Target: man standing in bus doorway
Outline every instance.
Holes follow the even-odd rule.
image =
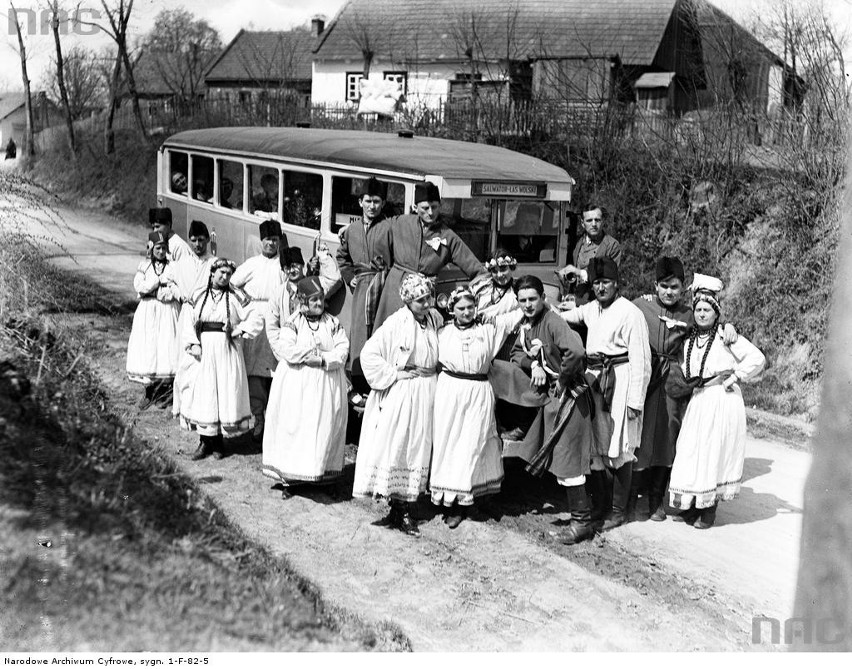
[[[183,371],[188,365],[187,354],[183,336],[187,321],[193,319],[192,308],[194,295],[206,287],[210,272],[210,267],[215,258],[208,250],[210,238],[208,228],[203,222],[195,220],[190,223],[188,235],[191,253],[182,257],[171,265],[177,290],[177,296],[181,303],[178,327],[179,348],[181,355],[174,383],[174,391],[172,407],[173,417],[180,416],[181,392],[185,392],[188,388]]]
[[[415,213],[395,217],[388,220],[391,255],[391,265],[379,304],[374,325],[374,331],[392,314],[403,306],[399,291],[405,273],[421,274],[433,280],[446,265],[452,263],[471,279],[484,270],[483,266],[473,253],[457,234],[442,222],[439,213],[441,199],[438,187],[430,182],[422,182],[415,186],[414,199]]]
[[[168,241],[168,258],[170,262],[175,262],[186,256],[192,255],[192,251],[189,245],[172,231],[172,211],[168,208],[149,208],[149,223],[152,227],[152,231],[162,234]]]
[[[267,220],[260,224],[259,229],[262,249],[260,254],[247,260],[237,268],[231,279],[231,285],[244,290],[252,300],[249,307],[265,321],[268,303],[286,279],[279,256],[279,248],[282,236],[280,224],[274,220]],[[252,436],[255,441],[260,441],[263,434],[265,415],[273,373],[277,365],[277,361],[271,349],[264,329],[253,339],[247,340],[244,346],[244,355],[248,381],[251,411],[256,421]]]
[[[360,194],[359,203],[362,210],[361,221],[355,221],[340,232],[340,245],[336,255],[341,276],[352,293],[351,323],[349,332],[350,348],[347,369],[351,376],[353,396],[368,394],[370,390],[360,366],[360,354],[362,347],[373,331],[373,324],[390,262],[389,229],[383,211],[387,195],[387,185],[372,177],[365,182]]]
[[[631,513],[630,502],[634,451],[641,445],[642,411],[651,374],[651,360],[648,329],[643,313],[629,301],[619,295],[619,272],[615,261],[609,258],[593,258],[589,265],[588,273],[596,301],[562,312],[561,317],[571,325],[585,324],[588,329],[586,348],[587,375],[594,405],[593,429],[595,437],[590,480],[594,520],[604,520],[603,529],[607,530],[622,525]],[[605,469],[612,471],[613,482],[609,483]]]
[[[593,202],[586,205],[582,212],[583,234],[575,246],[572,258],[574,263],[567,266],[558,272],[563,285],[573,289],[573,294],[577,305],[585,304],[593,297],[588,274],[588,266],[593,258],[608,258],[614,261],[615,265],[620,267],[622,252],[619,242],[605,232],[605,208]]]

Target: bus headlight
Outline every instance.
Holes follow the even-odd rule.
[[[436,298],[436,302],[437,306],[441,309],[446,309],[448,305],[449,299],[448,295],[444,293],[440,293]]]

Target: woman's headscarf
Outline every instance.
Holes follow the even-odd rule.
[[[693,292],[693,300],[692,302],[693,310],[698,303],[703,301],[710,305],[716,313],[718,318],[721,312],[721,308],[719,294],[724,288],[723,282],[718,278],[707,275],[696,273],[691,288]]]
[[[405,274],[401,283],[399,291],[400,297],[406,305],[413,301],[432,294],[432,283],[428,278],[420,274],[408,273]]]
[[[148,234],[147,247],[147,257],[152,258],[152,251],[155,245],[162,244],[166,247],[167,253],[169,249],[168,242],[168,237],[167,237],[159,232],[152,232]]]

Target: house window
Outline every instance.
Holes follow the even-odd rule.
[[[243,105],[247,104],[251,102],[252,95],[250,91],[239,91],[239,103]]]
[[[348,72],[346,75],[346,83],[345,98],[347,102],[357,102],[360,98],[360,82],[363,77],[363,72]]]
[[[382,74],[385,81],[392,81],[399,84],[401,92],[404,97],[407,93],[407,72],[401,71],[387,71]]]

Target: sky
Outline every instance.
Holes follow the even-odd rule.
[[[135,0],[131,21],[131,38],[143,36],[151,27],[158,12],[165,8],[182,6],[197,17],[206,19],[220,34],[225,45],[242,28],[258,30],[284,30],[307,24],[313,16],[320,14],[330,20],[346,0],[185,0],[174,4],[159,0]],[[0,0],[0,92],[22,89],[20,61],[14,32],[10,33],[8,22],[8,5]],[[53,36],[36,34],[27,38],[29,77],[34,89],[38,89],[45,78],[53,52]],[[772,0],[710,0],[743,24],[759,8]],[[844,23],[852,29],[852,0],[824,0],[826,6],[838,22]],[[109,39],[102,34],[63,37],[63,46],[77,42],[96,49],[109,44]],[[71,6],[79,1],[83,8],[99,9],[101,0],[60,0],[60,6]],[[44,0],[16,0],[15,5],[18,9],[36,9],[44,6]],[[640,2],[643,0],[623,0],[627,2]],[[489,0],[496,4],[500,0]]]

